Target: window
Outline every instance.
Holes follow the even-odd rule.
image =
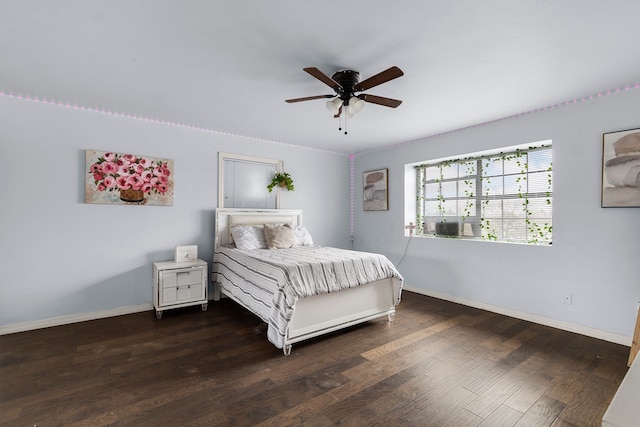
[[[535,146],[521,147],[503,152],[451,159],[416,165],[417,213],[418,234],[456,237],[472,239],[531,244],[552,244],[552,149],[550,141]]]

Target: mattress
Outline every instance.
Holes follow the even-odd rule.
[[[403,279],[394,266],[384,255],[322,246],[305,246],[275,250],[265,249],[243,250],[232,247],[218,246],[213,258],[213,272],[217,274],[217,280],[224,293],[231,296],[263,320],[268,325],[267,332],[268,339],[280,349],[284,346],[288,323],[291,319],[296,303],[300,298],[325,293],[330,293],[388,278],[393,281],[395,306],[400,302]]]

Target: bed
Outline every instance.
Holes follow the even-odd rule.
[[[214,300],[219,300],[221,296],[230,298],[262,319],[267,325],[267,339],[288,356],[294,343],[374,319],[386,316],[392,321],[401,298],[403,279],[391,262],[383,255],[315,245],[309,231],[302,225],[302,210],[218,208],[216,212],[215,246],[211,279],[214,284]],[[288,240],[272,236],[276,231],[286,235]],[[267,244],[275,245],[269,250]]]

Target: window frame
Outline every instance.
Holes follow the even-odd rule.
[[[417,226],[416,235],[421,236],[449,237],[465,239],[536,245],[552,245],[553,158],[552,140],[540,142],[467,155],[463,157],[440,159],[414,164],[416,192],[415,218]],[[530,153],[540,152],[542,157],[548,152],[548,161],[535,169],[529,168],[536,163],[530,160]],[[499,216],[487,216],[492,202],[500,201]],[[496,178],[503,183],[495,187],[502,189],[500,194],[491,194],[490,188],[491,180]],[[499,173],[486,173],[496,162],[500,162]],[[443,171],[453,165],[458,169],[449,174]],[[505,186],[504,181],[511,182],[511,187]],[[507,209],[511,205],[511,210],[505,210],[505,200]],[[512,169],[505,170],[505,165]]]

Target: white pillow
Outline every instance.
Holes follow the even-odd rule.
[[[267,247],[263,227],[259,226],[238,225],[232,227],[231,232],[236,248],[245,250],[260,249],[266,249]]]
[[[305,226],[296,226],[294,229],[295,238],[297,246],[306,246],[313,245],[313,241],[312,237],[308,231]]]

